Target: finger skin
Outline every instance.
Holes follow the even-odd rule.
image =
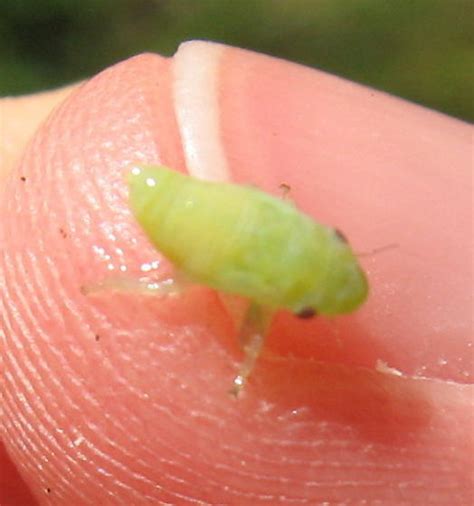
[[[434,314],[431,305],[421,305],[417,290],[426,273],[418,259],[414,268],[406,251],[422,251],[425,264],[445,268],[437,249],[416,241],[417,234],[398,235],[403,230],[388,204],[404,196],[400,219],[415,223],[436,210],[419,209],[405,194],[407,173],[416,190],[419,158],[430,168],[437,160],[421,142],[400,146],[400,127],[387,112],[402,110],[424,135],[437,137],[432,146],[445,142],[445,162],[459,171],[443,178],[435,171],[432,200],[446,192],[460,225],[450,232],[456,240],[466,236],[466,196],[453,190],[466,183],[468,148],[466,125],[375,94],[375,104],[364,110],[368,91],[291,64],[229,49],[222,61],[222,135],[235,178],[276,189],[282,178],[291,182],[293,200],[322,221],[340,224],[358,249],[381,245],[395,234],[401,254],[380,254],[367,262],[374,292],[367,308],[346,319],[305,325],[283,313],[273,327],[270,350],[293,354],[293,358],[269,356],[261,360],[243,397],[235,402],[226,394],[240,358],[233,323],[213,292],[201,287],[164,300],[121,294],[85,298],[79,287],[126,268],[127,275],[139,275],[141,267],[160,260],[159,272],[170,268],[148,244],[128,210],[123,173],[132,161],[164,164],[186,170],[172,103],[170,61],[145,54],[110,69],[84,85],[45,124],[29,146],[19,168],[13,172],[1,200],[1,311],[4,412],[1,419],[4,444],[40,504],[211,504],[340,503],[344,501],[391,504],[467,504],[470,492],[472,387],[466,384],[465,292],[450,282],[468,274],[462,254],[441,249],[452,261],[449,273],[439,269],[437,289],[425,281],[426,295],[439,296],[443,286],[462,307],[447,303]],[[374,156],[363,134],[376,136],[364,120],[357,126],[352,118],[364,113],[370,115],[384,144]],[[409,309],[410,296],[401,307],[391,293],[409,285],[420,315]],[[433,223],[423,221],[429,239],[451,222],[449,212]],[[377,358],[399,368],[407,377],[383,374],[373,370]],[[382,161],[400,162],[401,152],[406,159],[402,173],[391,170],[376,177]],[[284,76],[294,93],[268,92],[279,86],[271,71]],[[342,136],[346,151],[334,154],[327,141]],[[431,378],[423,380],[408,376],[424,365]],[[373,184],[384,196],[374,200],[363,193]],[[440,331],[432,325],[439,311],[447,325]],[[395,328],[390,306],[404,318]],[[444,369],[435,365],[440,355],[449,362]]]
[[[0,445],[0,506],[16,506],[20,505],[29,506],[33,506],[37,504],[30,490],[18,472],[15,466],[9,457],[2,443]]]
[[[49,92],[45,92],[34,95],[18,97],[7,97],[0,99],[0,123],[1,127],[0,146],[0,184],[2,184],[7,175],[17,161],[24,148],[40,124],[54,107],[60,103],[75,89],[77,85],[71,85]]]

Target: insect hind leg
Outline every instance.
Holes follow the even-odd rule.
[[[245,353],[245,357],[233,382],[230,392],[236,398],[244,386],[249,376],[253,370],[256,362],[261,353],[272,315],[271,311],[255,303],[251,303],[245,315],[239,335],[239,339],[243,347]]]
[[[109,292],[144,295],[149,296],[180,294],[186,288],[187,284],[180,276],[175,276],[160,280],[147,277],[134,278],[123,276],[111,276],[100,281],[83,285],[79,288],[84,295],[91,296]]]

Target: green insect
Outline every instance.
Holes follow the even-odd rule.
[[[363,303],[367,296],[368,286],[366,278],[346,239],[336,229],[319,224],[286,201],[275,198],[253,187],[226,183],[199,180],[164,167],[150,166],[138,166],[133,168],[128,178],[130,192],[129,203],[136,218],[154,246],[172,262],[177,270],[193,283],[206,285],[222,292],[244,296],[251,301],[240,334],[247,357],[234,381],[232,391],[236,396],[247,379],[262,348],[265,334],[274,311],[284,307],[303,319],[317,314],[332,315],[351,312]]]

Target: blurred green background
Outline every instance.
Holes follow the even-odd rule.
[[[57,86],[87,77],[116,62],[143,51],[152,51],[171,56],[181,41],[197,38],[214,40],[271,54],[319,68],[403,97],[427,106],[467,120],[474,120],[472,47],[473,43],[473,0],[0,0],[0,95],[28,93]]]

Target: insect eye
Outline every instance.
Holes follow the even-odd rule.
[[[303,319],[308,319],[313,317],[316,316],[317,313],[315,309],[311,307],[305,307],[297,313],[296,314],[297,317]]]
[[[347,238],[342,231],[336,228],[335,227],[334,232],[335,234],[338,239],[345,243],[348,243],[348,239]]]

